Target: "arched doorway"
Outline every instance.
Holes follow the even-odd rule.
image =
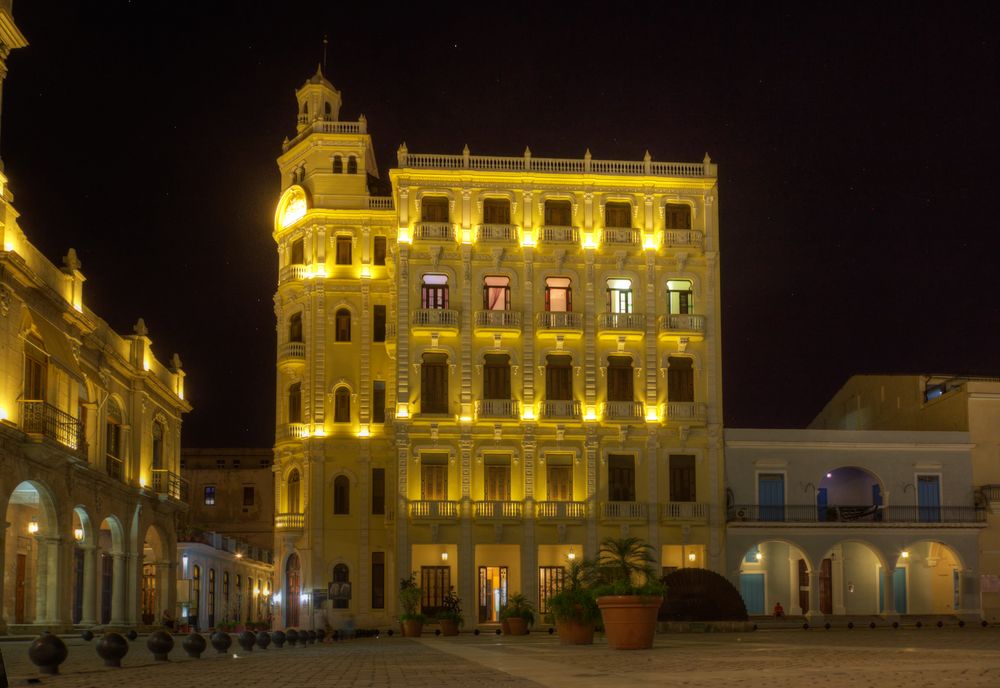
[[[809,586],[812,567],[805,553],[796,545],[782,541],[763,541],[748,549],[740,559],[739,589],[749,615],[768,615],[772,613],[776,605],[780,604],[786,615],[804,615],[810,610]]]
[[[157,525],[151,525],[147,528],[142,547],[143,554],[141,578],[140,617],[143,624],[148,625],[156,624],[162,619],[168,603],[168,597],[170,562],[165,536]],[[175,610],[169,610],[173,618]]]
[[[856,541],[842,541],[831,547],[818,562],[817,581],[819,585],[819,609],[825,615],[878,615],[880,607],[878,596],[878,573],[882,565],[882,560],[877,550],[866,542]]]
[[[962,609],[962,572],[964,568],[956,552],[945,544],[934,541],[919,541],[904,548],[897,559],[892,577],[893,611],[898,614],[932,615],[953,614]],[[886,588],[886,575],[880,574],[880,607],[889,612]]]
[[[118,624],[125,623],[125,568],[124,531],[117,517],[109,516],[101,522],[97,537],[99,554],[100,598],[99,623],[104,624],[114,623]]]
[[[300,622],[299,618],[301,583],[301,575],[300,562],[297,553],[291,553],[288,558],[285,571],[286,581],[285,599],[286,619],[286,627],[292,628],[298,626]]]
[[[58,598],[60,587],[58,578],[60,567],[58,526],[54,501],[47,487],[36,481],[24,481],[17,485],[12,492],[6,510],[5,519],[9,526],[6,532],[6,544],[4,578],[4,615],[10,625],[53,622],[57,620]]]
[[[816,490],[817,520],[835,522],[866,522],[882,520],[883,487],[879,478],[869,471],[858,467],[848,466],[832,469],[823,475]]]

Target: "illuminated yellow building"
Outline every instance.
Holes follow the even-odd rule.
[[[145,325],[140,318],[132,334],[123,337],[87,307],[83,294],[84,277],[74,249],[70,249],[58,268],[31,244],[20,226],[6,177],[0,172],[0,463],[0,505],[8,527],[0,530],[0,564],[2,568],[0,633],[60,632],[100,624],[121,627],[153,623],[175,605],[176,593],[174,516],[185,508],[179,471],[181,416],[191,408],[183,399],[184,374],[176,354],[169,369],[154,357]],[[25,45],[7,8],[0,2],[0,81],[7,71],[4,61],[10,50]]]
[[[630,533],[650,541],[663,568],[695,566],[722,570],[724,534],[717,174],[708,156],[699,163],[597,160],[534,158],[529,150],[516,157],[414,154],[400,146],[389,197],[370,194],[378,173],[365,118],[340,120],[341,95],[318,71],[298,91],[298,130],[279,158],[282,194],[275,214],[274,237],[278,247],[276,477],[277,624],[340,623],[350,614],[359,626],[383,626],[395,618],[398,581],[414,572],[424,592],[423,610],[432,614],[451,585],[463,600],[467,627],[494,622],[507,594],[522,592],[544,610],[546,597],[560,586],[563,564],[575,557],[593,557],[602,538]]]

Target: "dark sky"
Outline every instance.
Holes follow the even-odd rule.
[[[731,427],[796,427],[805,424],[853,372],[954,372],[1000,375],[997,195],[1000,191],[1000,21],[994,3],[885,3],[878,9],[853,7],[862,3],[654,3],[595,3],[548,10],[545,4],[494,3],[486,14],[472,4],[410,3],[401,15],[386,3],[79,1],[16,0],[14,15],[32,45],[13,54],[4,95],[2,155],[27,236],[55,262],[74,246],[84,264],[86,303],[122,333],[144,316],[159,359],[179,351],[188,373],[188,397],[196,409],[184,423],[187,446],[271,446],[273,439],[276,253],[270,231],[279,184],[274,160],[284,136],[294,134],[294,89],[316,70],[324,32],[330,35],[328,78],[343,92],[345,120],[366,114],[384,174],[404,139],[412,152],[459,153],[466,142],[476,154],[520,155],[528,144],[536,157],[580,157],[588,146],[595,158],[640,159],[647,148],[656,160],[699,161],[707,150],[720,166],[725,422]]]

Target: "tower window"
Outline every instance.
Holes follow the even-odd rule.
[[[164,429],[162,423],[155,421],[152,428],[152,469],[163,469],[163,451]]]
[[[350,404],[350,392],[347,387],[342,386],[337,388],[334,398],[335,405],[334,414],[334,423],[349,423],[351,411]]]
[[[445,197],[427,197],[422,199],[421,208],[421,221],[426,222],[449,222],[449,200]]]
[[[693,312],[692,283],[688,280],[667,280],[667,312],[670,314],[688,314]]]
[[[335,317],[335,342],[351,342],[351,316],[350,311],[345,308],[337,309]]]
[[[632,217],[631,204],[626,202],[610,202],[605,205],[605,226],[611,228],[631,228],[632,224]]]
[[[324,102],[324,119],[329,122],[332,118],[332,105],[328,102]]]
[[[347,173],[350,174],[357,174],[358,170],[357,159],[355,156],[348,156]]]
[[[484,309],[489,310],[510,310],[510,278],[505,276],[486,276],[484,280],[483,293]]]
[[[352,265],[352,238],[345,236],[338,236],[336,240],[336,265]]]
[[[373,239],[373,265],[386,265],[386,253],[387,241],[385,236],[375,236]]]
[[[304,241],[301,237],[294,240],[291,244],[291,248],[289,258],[289,264],[294,265],[299,265],[304,264]]]
[[[293,469],[288,478],[286,489],[286,497],[287,513],[300,513],[300,476],[297,469]]]
[[[335,477],[334,484],[334,515],[345,515],[349,514],[349,494],[350,486],[348,477],[343,475]]]
[[[289,342],[303,342],[302,316],[302,312],[296,312],[290,316],[288,332],[289,332]]]
[[[302,423],[302,406],[301,383],[296,382],[289,386],[288,391],[288,423]]]
[[[343,174],[343,158],[339,155],[335,155],[333,159],[333,174]]]
[[[571,279],[566,277],[550,277],[546,278],[545,297],[545,310],[552,312],[572,312],[572,298]]]
[[[421,308],[426,309],[447,309],[449,306],[449,296],[448,279],[446,275],[442,274],[429,273],[422,276],[421,295]]]

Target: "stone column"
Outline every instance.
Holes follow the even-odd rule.
[[[11,524],[5,521],[0,521],[0,600],[6,599],[5,595],[4,576],[2,572],[6,570],[6,563],[5,559],[7,530]],[[0,635],[7,633],[7,622],[3,612],[4,605],[0,603]]]
[[[820,610],[820,595],[819,570],[815,568],[809,572],[809,611],[804,615],[808,620],[816,622],[823,619],[824,617]]]
[[[113,564],[112,575],[113,580],[112,587],[112,595],[111,618],[110,623],[113,625],[120,625],[126,623],[125,613],[126,573],[126,553],[112,553]]]
[[[172,585],[171,576],[174,566],[172,562],[160,561],[154,563],[155,571],[155,584],[156,586],[153,612],[155,616],[154,623],[159,623],[162,618],[164,609],[171,611],[171,615],[176,616],[173,609],[174,605],[170,599],[170,592],[171,588],[176,588],[176,585]]]
[[[883,577],[883,602],[884,610],[882,610],[882,616],[887,620],[895,620],[899,618],[895,605],[894,582],[894,569],[883,568],[880,573]]]
[[[97,625],[97,580],[96,569],[97,563],[96,546],[92,544],[80,545],[84,553],[81,625]]]
[[[35,577],[35,608],[34,623],[41,623],[46,620],[47,602],[48,560],[44,536],[37,535],[34,539],[35,545],[36,562]]]

